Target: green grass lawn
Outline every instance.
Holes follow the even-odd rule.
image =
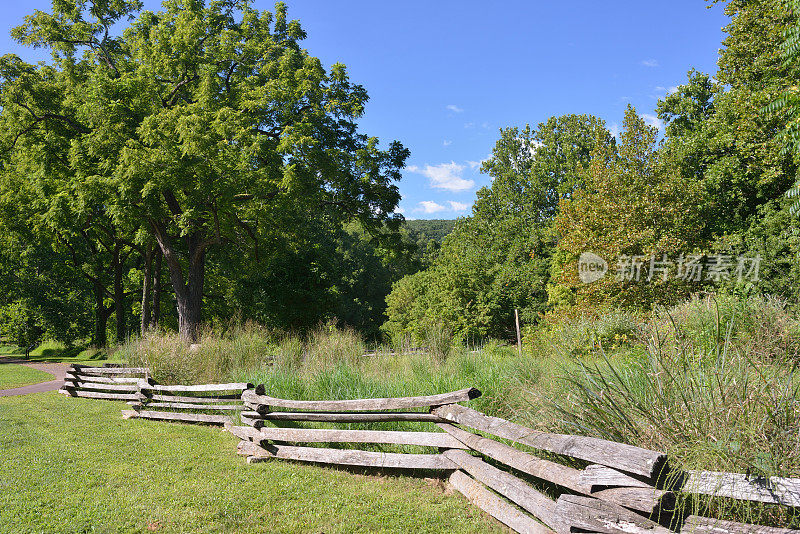
[[[0,389],[9,389],[37,383],[49,381],[54,379],[53,375],[46,372],[16,364],[6,363],[0,363]]]
[[[236,453],[237,439],[221,429],[141,420],[121,420],[120,413],[125,404],[67,397],[52,393],[0,398],[0,514],[0,529],[3,533],[146,532],[182,533],[253,532],[504,532],[504,528],[458,495],[450,495],[441,484],[413,477],[365,475],[316,466],[277,461],[248,465]]]
[[[31,351],[26,359],[34,362],[53,363],[69,363],[92,364],[101,365],[105,363],[117,363],[120,361],[109,355],[106,351],[76,346],[77,347],[67,347],[61,343],[50,341],[45,341]],[[0,345],[0,356],[13,356],[24,357],[24,348],[7,345]]]

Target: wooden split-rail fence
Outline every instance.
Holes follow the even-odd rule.
[[[59,391],[70,396],[109,400],[126,401],[132,408],[123,412],[123,418],[140,418],[223,425],[234,421],[229,414],[245,409],[241,399],[242,391],[253,388],[253,384],[243,383],[188,385],[159,385],[151,378],[148,368],[130,367],[110,364],[100,367],[73,364],[66,375],[64,384]]]
[[[68,396],[89,398],[105,400],[134,401],[138,398],[138,380],[149,378],[149,370],[141,367],[124,367],[120,365],[108,364],[101,367],[85,365],[72,364],[65,375],[64,383],[59,392]]]
[[[675,495],[679,492],[800,507],[800,479],[776,478],[765,480],[739,474],[698,471],[682,473],[669,472],[665,453],[596,438],[542,432],[473,410],[460,404],[481,395],[473,388],[431,396],[369,399],[304,401],[268,397],[263,385],[256,387],[247,383],[166,386],[155,384],[144,369],[144,376],[123,384],[134,388],[133,399],[110,398],[128,401],[132,408],[123,412],[124,418],[144,418],[222,425],[240,439],[237,452],[251,463],[280,459],[338,466],[442,473],[469,501],[519,533],[592,532],[603,533],[800,534],[800,530],[751,525],[691,515],[679,521],[674,513]],[[348,424],[386,422],[434,423],[437,431],[376,430],[345,428],[303,428],[305,423]],[[341,444],[405,445],[430,448],[431,452],[400,453],[337,447]],[[93,367],[92,376],[107,376]]]

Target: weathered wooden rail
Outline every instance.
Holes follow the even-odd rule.
[[[341,400],[291,400],[267,396],[264,387],[246,383],[190,385],[158,385],[143,368],[72,366],[63,391],[74,396],[127,401],[132,409],[123,411],[123,417],[222,425],[240,439],[238,451],[250,464],[276,459],[351,467],[439,472],[469,501],[519,533],[590,532],[601,533],[800,534],[800,530],[752,525],[696,516],[687,517],[682,525],[675,525],[674,505],[676,492],[761,502],[779,506],[800,507],[800,479],[779,478],[761,479],[741,474],[696,471],[670,474],[664,453],[595,438],[543,432],[484,414],[460,404],[481,396],[475,388],[428,396]],[[394,422],[429,423],[426,431],[318,428],[320,422],[329,427],[339,424]],[[407,453],[368,450],[371,445],[412,446],[430,451]],[[301,426],[313,422],[314,429]],[[338,448],[343,444],[360,448]]]
[[[543,432],[483,414],[460,404],[481,395],[475,388],[431,396],[375,399],[299,401],[270,397],[261,386],[241,393],[245,410],[239,415],[244,427],[228,423],[225,428],[241,439],[237,451],[251,463],[280,459],[344,466],[438,471],[446,473],[452,486],[480,508],[518,532],[669,533],[676,491],[758,500],[795,506],[795,490],[800,479],[772,479],[770,489],[753,487],[753,481],[739,474],[686,473],[677,487],[665,488],[663,481],[677,477],[666,477],[667,459],[664,453],[595,438]],[[714,533],[743,532],[781,534],[800,531],[727,522],[692,516],[682,526],[680,532]],[[366,423],[400,421],[435,423],[441,432],[300,428],[301,423]],[[429,447],[432,452],[411,454],[331,447],[340,444],[384,444]],[[277,426],[290,422],[292,427]],[[520,444],[525,450],[508,444]],[[571,458],[580,462],[560,461]]]
[[[134,367],[126,367],[110,364],[100,367],[76,364],[72,364],[65,376],[64,383],[59,392],[69,396],[108,400],[114,400],[129,401],[137,399],[137,383],[140,379],[149,377],[149,372],[146,368]]]
[[[127,402],[133,408],[122,412],[123,418],[138,418],[211,424],[223,424],[232,422],[230,414],[244,409],[241,397],[243,392],[253,388],[253,384],[245,383],[206,384],[200,385],[159,385],[149,378],[137,381],[137,400]]]

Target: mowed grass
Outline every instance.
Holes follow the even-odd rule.
[[[120,363],[119,359],[109,355],[107,351],[77,346],[73,347],[66,347],[63,343],[52,341],[45,341],[29,352],[27,360],[35,362],[52,363],[75,363],[91,365],[101,365],[105,363]],[[9,345],[0,345],[0,356],[11,356],[25,358],[25,348]]]
[[[45,341],[29,353],[28,359],[32,361],[43,362],[57,362],[70,363],[93,364],[101,365],[104,363],[118,363],[119,360],[109,356],[106,351],[93,348],[77,347],[66,347],[62,343],[51,341]]]
[[[10,389],[38,383],[53,380],[54,376],[46,372],[21,365],[8,363],[0,363],[0,389]]]
[[[231,532],[253,533],[296,532],[504,532],[503,527],[437,481],[405,476],[360,474],[311,465],[277,461],[248,465],[236,453],[237,438],[218,428],[121,419],[122,403],[63,397],[55,393],[0,398],[0,533],[148,532],[180,533]]]

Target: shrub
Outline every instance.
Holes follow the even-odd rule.
[[[564,319],[555,324],[545,324],[526,335],[525,343],[530,345],[535,353],[546,355],[557,354],[575,356],[584,356],[595,353],[600,349],[611,350],[637,342],[641,337],[645,325],[630,312],[612,309],[593,316],[583,315],[577,317]]]

